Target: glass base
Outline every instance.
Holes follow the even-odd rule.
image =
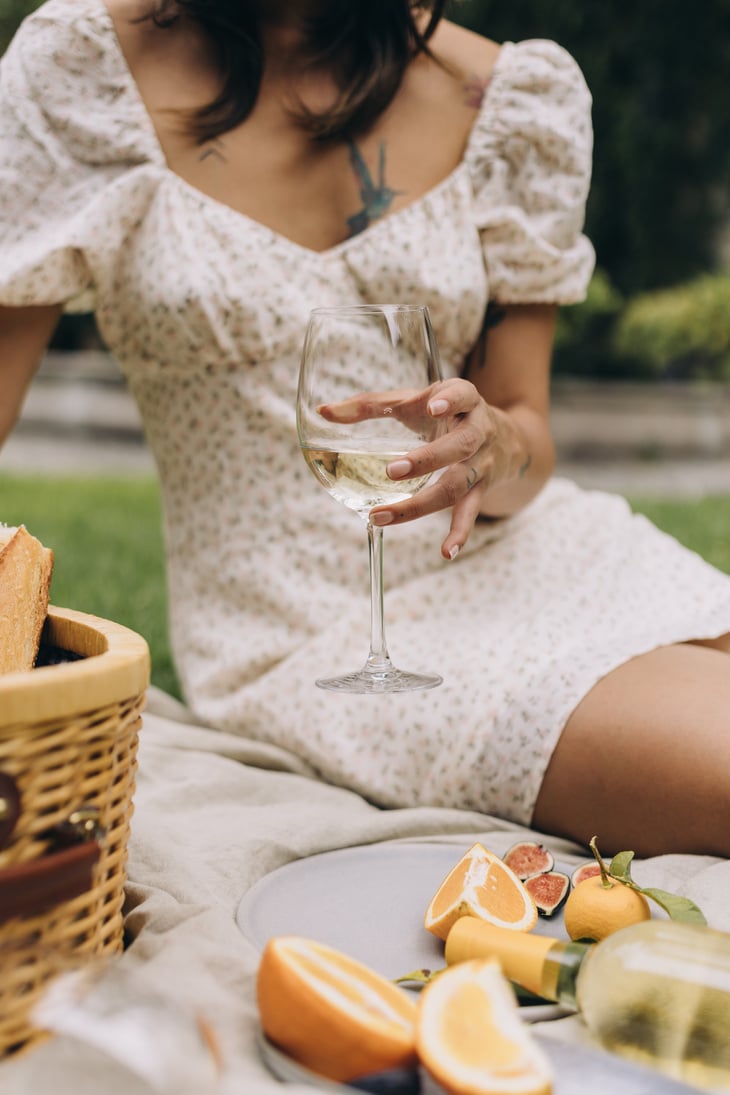
[[[444,682],[440,675],[416,674],[391,667],[383,671],[375,671],[364,669],[337,677],[316,679],[315,684],[321,689],[340,692],[366,694],[378,694],[435,688]]]

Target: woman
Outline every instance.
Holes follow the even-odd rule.
[[[549,367],[557,306],[582,299],[592,270],[593,250],[581,232],[591,158],[590,98],[574,61],[554,43],[534,41],[499,46],[443,20],[441,0],[153,0],[51,0],[23,25],[2,64],[0,149],[2,436],[7,434],[62,307],[91,303],[141,409],[163,488],[173,643],[186,700],[204,723],[275,743],[308,759],[314,772],[385,806],[434,804],[482,810],[585,842],[597,832],[604,850],[730,852],[730,581],[629,511],[623,500],[552,479],[553,451],[548,422]],[[445,684],[432,692],[352,698],[317,691],[314,677],[361,661],[366,581],[360,524],[315,484],[297,451],[293,402],[302,332],[312,306],[384,301],[424,302],[431,310],[447,379],[431,396],[431,410],[448,420],[449,432],[411,467],[391,468],[394,477],[445,467],[438,481],[409,502],[374,509],[372,521],[387,526],[388,635],[396,660],[441,671]]]

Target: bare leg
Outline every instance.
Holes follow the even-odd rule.
[[[594,834],[606,854],[631,849],[642,857],[676,851],[730,856],[730,635],[717,641],[667,646],[631,660],[603,678],[580,703],[568,721],[552,757],[534,810],[533,825],[542,831],[566,836],[586,844]]]

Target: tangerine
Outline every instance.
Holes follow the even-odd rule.
[[[622,882],[599,874],[582,880],[571,892],[564,906],[564,917],[565,929],[572,940],[584,939],[598,941],[622,928],[651,918],[649,903],[643,895]]]
[[[263,952],[257,975],[257,1001],[263,1031],[270,1040],[302,1065],[332,1080],[346,1082],[370,1073],[413,1064],[415,1060],[415,1031],[416,1005],[403,990],[365,965],[327,946],[305,938],[280,936],[269,940]]]
[[[515,873],[497,856],[477,842],[465,854],[447,876],[430,902],[424,918],[424,925],[427,930],[444,940],[455,921],[463,915],[473,916],[499,926],[525,931],[531,930],[537,921],[538,913],[535,902]]]

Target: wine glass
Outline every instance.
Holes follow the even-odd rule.
[[[319,483],[338,501],[359,515],[367,525],[370,568],[371,621],[370,649],[363,668],[345,675],[315,681],[320,688],[347,693],[381,693],[432,688],[443,682],[441,676],[401,671],[390,660],[385,639],[383,601],[382,528],[370,523],[370,508],[410,498],[425,486],[432,474],[394,481],[387,475],[386,466],[442,433],[445,426],[426,412],[425,389],[441,379],[439,355],[427,308],[413,305],[364,305],[318,308],[311,312],[304,341],[297,397],[297,428],[303,456]]]

